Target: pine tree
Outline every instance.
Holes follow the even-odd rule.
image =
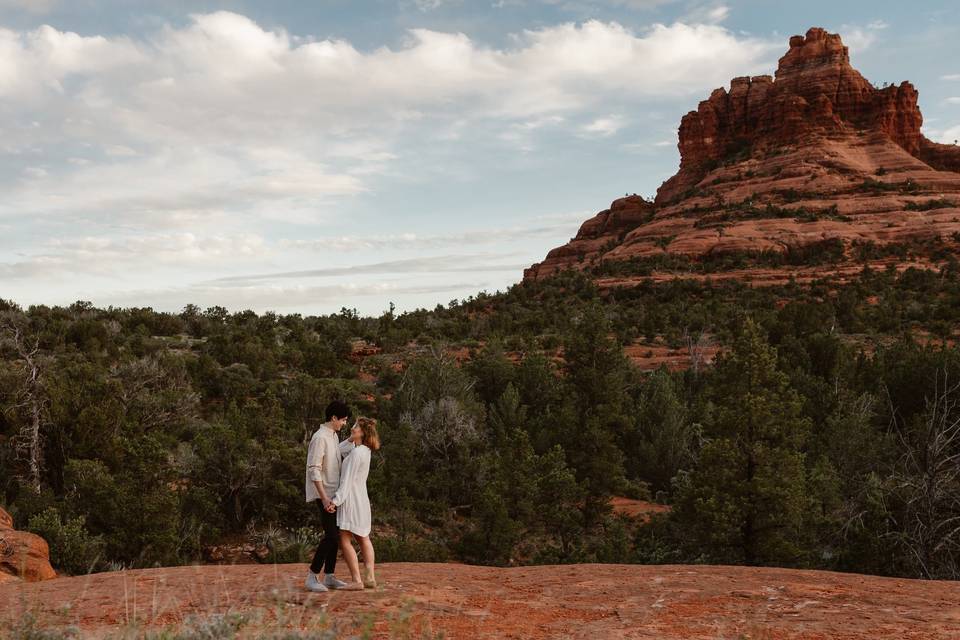
[[[796,562],[802,550],[798,548],[807,496],[802,448],[810,427],[807,419],[803,417],[800,396],[789,386],[787,376],[777,369],[776,353],[753,322],[748,321],[736,340],[731,353],[719,359],[715,372],[712,391],[716,409],[706,429],[707,440],[702,448],[697,469],[681,479],[676,517],[688,527],[692,540],[708,559],[759,564]]]

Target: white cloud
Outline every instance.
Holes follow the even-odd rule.
[[[653,9],[660,6],[677,2],[677,0],[533,0],[531,1],[549,5],[559,5],[562,9],[581,11],[588,11],[597,7],[609,7],[624,8],[643,11]],[[498,0],[493,6],[499,8],[507,6],[526,4],[525,0]]]
[[[580,128],[580,134],[584,137],[609,137],[615,134],[624,126],[625,122],[624,117],[617,115],[598,118]]]
[[[948,75],[943,75],[941,76],[941,80],[950,81],[960,81],[960,74],[946,74]]]
[[[496,244],[530,238],[539,238],[562,237],[566,232],[575,231],[588,214],[578,213],[562,218],[563,222],[535,226],[471,230],[455,233],[427,235],[414,233],[406,233],[382,235],[325,237],[312,239],[283,240],[278,243],[281,248],[317,252],[329,251],[384,250],[415,250],[473,246]]]
[[[932,138],[936,141],[945,144],[955,144],[957,140],[960,140],[960,124],[959,124],[938,132],[931,132]]]
[[[859,25],[845,24],[840,27],[840,33],[846,46],[854,53],[866,50],[871,47],[878,37],[879,32],[890,27],[887,23],[881,20],[874,20],[865,25]]]
[[[498,254],[449,255],[412,258],[373,263],[284,272],[222,277],[214,281],[221,284],[234,283],[240,286],[259,281],[379,274],[448,273],[466,272],[470,273],[503,271],[518,272],[529,265],[525,263],[516,263],[506,264],[493,262],[505,258],[517,258],[516,254]]]
[[[376,175],[397,165],[399,139],[425,129],[438,139],[458,139],[479,120],[501,122],[501,140],[532,150],[531,131],[560,125],[573,114],[594,118],[579,134],[612,135],[620,125],[616,119],[594,113],[612,99],[634,103],[699,93],[733,77],[766,69],[766,57],[783,45],[736,35],[716,25],[655,25],[639,34],[619,24],[594,21],[528,30],[516,35],[511,48],[493,49],[462,34],[413,29],[402,47],[361,51],[345,40],[298,40],[282,30],[266,30],[245,16],[224,11],[194,16],[185,28],[166,27],[142,40],[79,35],[45,26],[29,32],[0,31],[0,88],[9,116],[5,144],[17,150],[39,149],[55,160],[6,193],[0,215],[81,216],[113,222],[180,225],[225,216],[313,221],[323,217],[336,199],[365,192]],[[76,154],[77,146],[96,152]],[[82,156],[89,164],[69,161]]]
[[[960,97],[950,97],[945,100],[946,103],[951,104],[960,104]]]
[[[434,10],[446,5],[455,4],[459,4],[459,0],[413,0],[414,4],[419,10],[424,12]]]
[[[187,232],[182,233],[116,237],[98,236],[58,238],[47,241],[38,252],[15,262],[0,263],[0,273],[8,278],[57,277],[82,274],[125,275],[131,267],[155,269],[163,265],[177,267],[232,264],[242,266],[244,261],[269,257],[272,253],[262,237],[252,234],[242,234],[234,236],[200,236]]]
[[[48,174],[46,170],[42,168],[38,167],[27,167],[23,169],[22,174],[25,178],[30,179],[38,179],[45,178]]]
[[[59,4],[59,0],[0,0],[0,9],[6,8],[22,10],[37,14],[48,13]]]
[[[722,4],[708,4],[697,6],[688,11],[684,16],[683,21],[690,23],[695,23],[718,24],[726,20],[730,14],[730,8]]]

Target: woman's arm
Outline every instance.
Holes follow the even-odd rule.
[[[349,438],[339,443],[339,449],[342,456],[345,457],[349,455],[354,449],[356,445],[355,445]]]

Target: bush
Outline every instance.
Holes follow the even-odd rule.
[[[425,539],[408,537],[404,538],[394,537],[389,537],[374,540],[377,562],[445,562],[449,560],[449,552],[445,546]]]
[[[293,530],[285,530],[269,526],[266,530],[251,533],[251,540],[257,547],[266,547],[269,552],[264,562],[271,563],[299,563],[310,562],[323,536],[323,531],[309,527],[303,527]]]
[[[77,516],[64,523],[56,508],[50,507],[43,512],[32,517],[29,521],[27,529],[45,539],[49,545],[51,561],[55,567],[71,575],[78,575],[92,572],[102,565],[104,542],[101,536],[92,536],[85,526],[85,517]]]

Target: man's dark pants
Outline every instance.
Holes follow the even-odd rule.
[[[324,532],[324,537],[319,544],[310,567],[310,571],[316,574],[320,574],[321,568],[325,574],[334,574],[339,546],[339,529],[337,525],[337,513],[329,513],[323,507],[322,500],[315,500],[321,512],[321,521]]]

